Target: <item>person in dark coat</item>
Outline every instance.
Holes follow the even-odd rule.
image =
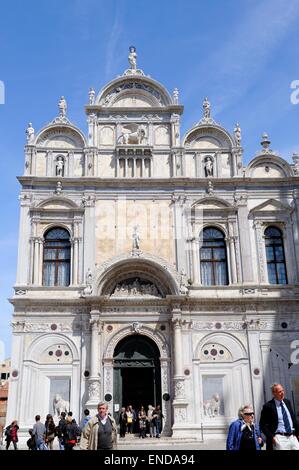
[[[59,448],[60,450],[64,450],[64,432],[66,424],[66,414],[65,412],[61,412],[60,419],[57,427],[56,428],[56,435],[58,436],[59,444]]]
[[[16,420],[14,420],[10,425],[6,427],[5,431],[6,441],[6,450],[8,450],[10,446],[11,442],[12,444],[13,442],[14,450],[18,450],[17,446],[18,438],[18,434],[17,434],[19,427]]]
[[[123,438],[125,437],[127,425],[127,416],[125,407],[122,407],[121,412],[119,417],[120,433],[120,437]]]
[[[227,438],[226,449],[230,451],[234,451],[251,450],[255,451],[260,450],[264,443],[259,429],[258,425],[254,423],[254,416],[253,407],[250,405],[245,405],[240,408],[238,414],[239,418],[230,425]]]
[[[271,388],[273,399],[264,404],[261,414],[260,421],[260,429],[266,437],[266,450],[299,450],[298,435],[299,437],[299,425],[289,400],[285,398],[285,392],[282,384],[274,383]]]
[[[155,427],[156,431],[156,438],[160,438],[160,434],[162,430],[162,419],[164,418],[160,405],[157,405],[155,409],[153,410],[152,415],[153,419],[153,423]]]
[[[56,433],[56,427],[53,418],[54,417],[50,414],[48,414],[46,418],[45,425],[46,430],[45,437],[45,443],[48,445],[49,449],[49,450],[53,450],[53,445]]]
[[[77,443],[77,438],[81,433],[79,428],[72,416],[68,416],[66,421],[66,425],[64,431],[64,447],[66,451],[69,451],[73,449],[73,448]]]

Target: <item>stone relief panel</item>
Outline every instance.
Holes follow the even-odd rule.
[[[63,344],[59,344],[48,347],[40,357],[40,362],[44,364],[68,364],[72,363],[73,357],[72,358],[72,353],[70,349],[67,345]]]
[[[102,96],[100,100],[100,104],[105,107],[108,106],[117,106],[115,107],[123,106],[127,106],[131,107],[134,106],[134,99],[135,101],[135,106],[152,106],[157,104],[161,106],[164,104],[164,100],[160,92],[155,88],[149,84],[137,81],[131,81],[125,80],[124,82],[118,83],[115,87],[111,89]]]
[[[45,147],[58,148],[82,148],[84,145],[84,143],[78,134],[71,129],[64,128],[66,129],[54,129],[44,132],[37,142],[37,145]]]
[[[185,144],[186,148],[206,149],[229,148],[232,146],[227,136],[221,130],[209,128],[210,129],[205,128],[196,129],[188,135]]]
[[[50,386],[49,407],[49,411],[53,416],[58,418],[62,412],[66,412],[70,411],[70,400],[71,382],[70,378],[66,377],[50,377]]]
[[[114,135],[114,131],[113,127],[108,126],[104,126],[100,128],[99,133],[99,141],[100,145],[107,146],[113,146],[115,143]]]
[[[157,126],[154,133],[155,137],[155,145],[160,146],[166,146],[170,145],[170,141],[169,130],[167,126]]]
[[[174,410],[174,420],[176,424],[179,423],[181,423],[186,424],[187,420],[187,412],[186,408],[181,408],[175,407]]]
[[[251,177],[256,178],[273,178],[277,177],[277,178],[286,176],[283,170],[279,166],[274,164],[271,162],[268,162],[261,164],[254,167],[251,172]]]
[[[143,280],[139,278],[131,279],[122,282],[117,284],[112,293],[110,297],[129,297],[133,296],[156,297],[162,297],[157,287],[153,283]]]
[[[200,353],[200,360],[203,362],[214,362],[212,361],[223,362],[232,361],[232,356],[228,349],[220,344],[212,343],[208,343],[206,344],[205,344]]]
[[[74,176],[83,176],[84,170],[84,156],[82,155],[75,155],[73,156],[74,160]]]
[[[147,136],[148,132],[147,128],[144,124],[128,123],[122,126],[120,134],[118,138],[118,144],[129,145],[144,145],[148,144],[148,138]]]
[[[202,380],[203,390],[203,413],[205,418],[214,418],[216,417],[225,416],[224,404],[223,383],[223,376],[212,376],[203,376]]]
[[[150,107],[154,105],[154,104],[150,98],[139,94],[132,95],[127,93],[123,96],[116,99],[112,106],[115,107]]]

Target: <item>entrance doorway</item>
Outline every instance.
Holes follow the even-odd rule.
[[[143,404],[147,412],[148,405],[156,406],[161,404],[161,380],[160,357],[159,349],[153,341],[147,337],[142,335],[132,335],[119,342],[115,349],[113,362],[114,368],[114,417],[118,420],[119,412],[122,406],[126,407],[131,405],[137,412]]]

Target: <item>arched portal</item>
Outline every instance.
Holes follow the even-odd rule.
[[[139,410],[142,404],[147,409],[149,404],[155,406],[161,403],[161,378],[160,355],[159,349],[153,340],[143,335],[135,334],[122,339],[115,347],[113,358],[114,376],[114,403],[119,404],[119,408],[125,406],[132,405],[135,410]]]

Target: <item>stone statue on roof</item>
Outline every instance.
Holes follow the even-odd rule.
[[[211,116],[211,107],[210,102],[209,102],[207,97],[206,97],[203,102],[203,112],[204,118],[205,118],[209,119]]]
[[[90,88],[89,93],[89,105],[90,105],[94,104],[95,100],[95,90],[92,88]]]
[[[26,131],[27,143],[29,144],[33,142],[35,134],[35,131],[33,127],[32,128],[32,123],[29,123],[27,128]]]
[[[61,117],[65,117],[67,113],[67,103],[63,95],[60,99],[58,106],[59,106],[59,114]]]
[[[136,70],[137,68],[137,58],[136,47],[132,46],[130,46],[129,50],[129,54],[128,59],[130,66],[132,70]]]

